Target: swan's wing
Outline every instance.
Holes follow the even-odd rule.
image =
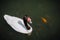
[[[23,24],[22,23],[19,19],[18,24],[20,25],[26,29],[25,25]]]

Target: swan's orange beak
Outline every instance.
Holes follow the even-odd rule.
[[[31,18],[29,17],[28,16],[27,21],[32,24]]]

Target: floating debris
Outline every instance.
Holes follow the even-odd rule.
[[[43,23],[47,23],[47,19],[42,17],[41,18]]]

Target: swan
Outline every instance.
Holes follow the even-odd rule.
[[[23,34],[28,34],[28,35],[31,35],[32,31],[33,30],[31,26],[29,23],[31,23],[32,24],[32,22],[31,19],[29,20],[29,18],[28,19],[26,19],[28,22],[26,22],[28,26],[29,29],[27,29],[26,25],[25,26],[24,19],[18,17],[12,16],[11,15],[8,15],[6,14],[4,16],[5,21],[16,31],[20,33],[23,33]],[[28,23],[28,22],[30,22]]]

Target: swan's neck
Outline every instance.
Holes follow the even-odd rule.
[[[28,30],[30,29],[29,24],[28,26],[29,23],[28,22],[24,22],[25,25]]]

